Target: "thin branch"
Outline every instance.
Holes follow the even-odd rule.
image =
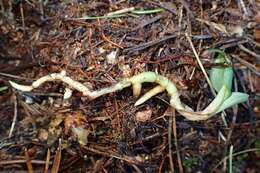
[[[15,95],[13,95],[14,109],[14,114],[11,126],[9,133],[9,139],[11,137],[14,130],[15,124],[16,124],[17,116],[17,100]]]
[[[193,52],[200,67],[206,79],[208,84],[209,84],[211,91],[215,96],[216,94],[216,93],[207,74],[205,69],[199,57],[195,48],[189,35],[187,34],[189,33],[185,33],[185,35],[188,41],[189,42]]]
[[[173,118],[171,115],[169,118],[168,133],[168,141],[169,155],[169,159],[171,172],[175,173],[174,172],[174,165],[172,155],[172,126]]]

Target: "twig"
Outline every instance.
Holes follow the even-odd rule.
[[[141,23],[135,27],[130,30],[132,32],[144,27],[153,23],[159,20],[164,16],[161,15],[157,15],[159,16],[156,16],[149,20]]]
[[[85,150],[90,151],[94,153],[108,157],[110,157],[124,161],[128,163],[130,163],[136,165],[143,165],[145,164],[137,160],[133,157],[127,156],[123,155],[125,156],[119,156],[118,154],[114,153],[113,153],[110,151],[101,151],[97,149],[85,146],[82,146],[82,148],[87,149]]]
[[[118,48],[123,49],[123,47],[116,43],[115,43],[107,38],[104,33],[102,29],[101,30],[101,34],[103,39],[108,42],[110,43]],[[98,23],[100,27],[100,21],[98,18]]]
[[[126,13],[133,11],[135,8],[133,7],[128,7],[130,8],[126,8],[112,12],[109,13],[105,16],[112,16]]]
[[[243,0],[237,0],[238,4],[241,8],[243,12],[244,15],[243,16],[247,18],[249,17],[249,14],[247,9]]]
[[[165,37],[160,39],[154,40],[144,43],[142,43],[136,46],[128,48],[123,50],[123,52],[133,53],[134,52],[143,50],[149,47],[153,46],[157,44],[159,44],[166,41],[170,39],[172,39],[176,37],[176,35],[172,34],[174,35],[166,36]]]
[[[208,84],[209,84],[211,91],[215,97],[216,95],[216,93],[207,74],[205,69],[199,57],[193,44],[189,35],[187,34],[189,33],[185,33],[185,35],[188,41],[189,42],[193,52],[202,71],[206,79]]]
[[[166,5],[162,2],[157,1],[159,2],[157,2],[152,1],[148,2],[150,3],[157,6],[162,8],[166,10],[175,15],[178,15],[177,10],[178,9],[174,6],[170,6]]]
[[[23,32],[25,32],[25,23],[24,16],[23,3],[20,3],[20,10],[22,22]]]
[[[255,66],[252,64],[243,59],[236,55],[231,55],[231,57],[235,58],[237,60],[241,63],[243,64],[257,75],[260,76],[260,69]]]
[[[260,60],[260,55],[259,55],[252,51],[243,46],[244,45],[239,44],[239,48],[245,52],[255,57],[256,58],[258,59],[256,60]]]
[[[174,167],[172,155],[172,127],[173,117],[171,116],[170,115],[169,120],[168,124],[169,122],[168,129],[168,141],[169,155],[168,153],[169,157],[170,167],[172,173],[174,173]]]
[[[179,168],[179,172],[181,173],[185,173],[184,172],[182,165],[182,162],[179,149],[178,144],[177,136],[176,121],[175,111],[173,108],[172,113],[173,118],[172,125],[173,132],[174,138],[174,142],[176,150],[178,164]]]
[[[33,169],[30,157],[28,153],[28,151],[26,147],[25,149],[25,153],[26,163],[28,171],[28,173],[33,173],[34,172]]]
[[[232,169],[233,167],[232,168],[233,163],[232,165],[233,155],[233,145],[230,146],[229,157],[229,173],[233,173]]]
[[[25,163],[28,161],[25,159],[20,159],[18,160],[8,160],[0,161],[0,165],[4,165],[15,164]],[[31,160],[31,163],[34,164],[45,165],[46,163],[46,161],[42,160]],[[52,164],[52,162],[49,163]]]
[[[17,117],[17,100],[15,95],[14,94],[12,98],[14,105],[14,114],[11,126],[9,133],[9,137],[8,135],[9,139],[11,137],[16,123]]]
[[[30,80],[32,79],[30,79],[25,77],[21,77],[19,76],[6,73],[4,73],[0,72],[0,75],[3,76],[12,78],[17,79]]]
[[[124,48],[120,45],[116,43],[115,43],[107,38],[103,32],[100,34],[102,34],[102,38],[106,41],[110,43],[118,48],[122,49]]]
[[[48,173],[48,171],[50,163],[50,151],[48,148],[47,153],[46,160],[45,164],[44,173]]]
[[[55,156],[53,164],[51,171],[51,173],[58,173],[60,165],[61,157],[61,139],[59,139],[59,145],[57,150]]]

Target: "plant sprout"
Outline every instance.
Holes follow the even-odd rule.
[[[137,106],[143,103],[152,97],[166,90],[170,98],[170,106],[177,110],[178,112],[186,118],[193,121],[205,120],[222,111],[227,108],[231,107],[236,104],[244,102],[248,99],[248,95],[244,93],[235,92],[231,92],[233,73],[232,67],[221,68],[217,67],[213,67],[210,73],[210,78],[212,82],[213,86],[218,93],[214,100],[207,106],[204,110],[196,112],[186,105],[182,103],[180,99],[180,95],[174,83],[165,77],[154,72],[144,72],[128,78],[122,80],[116,84],[110,87],[104,88],[94,91],[92,91],[85,86],[81,83],[74,80],[67,76],[65,71],[61,71],[60,73],[53,73],[42,77],[34,82],[30,86],[22,85],[9,81],[12,87],[18,90],[23,91],[30,91],[38,87],[44,83],[50,81],[61,81],[65,83],[69,86],[69,89],[66,89],[64,96],[65,100],[71,96],[71,89],[73,89],[82,92],[83,96],[87,96],[91,100],[106,94],[118,91],[130,86],[132,86],[133,91],[133,95],[137,97],[140,95],[143,82],[144,83],[157,83],[158,85],[139,98],[135,104]],[[220,62],[227,61],[222,57],[226,54],[220,53],[215,61]]]
[[[217,92],[219,92],[222,86],[226,86],[228,91],[226,96],[225,99],[225,100],[219,109],[216,113],[220,112],[227,108],[231,107],[234,105],[244,102],[248,100],[248,94],[244,93],[236,92],[232,92],[233,69],[231,62],[225,52],[222,51],[217,49],[213,49],[209,52],[217,53],[216,60],[215,58],[215,63],[223,63],[227,65],[227,67],[213,67],[210,72],[210,79],[214,88]]]

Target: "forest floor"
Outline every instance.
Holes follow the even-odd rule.
[[[168,172],[242,172],[255,173],[260,171],[260,29],[260,0],[212,1],[191,1],[187,0],[167,1],[118,0],[88,1],[79,0],[69,1],[36,1],[32,0],[18,1],[1,0],[0,6],[0,123],[0,172],[105,172],[135,172],[139,173]],[[153,71],[166,77],[175,83],[181,95],[181,100],[195,110],[203,110],[214,98],[203,69],[209,74],[209,70],[216,65],[214,61],[215,56],[209,49],[217,49],[225,52],[232,63],[234,74],[232,90],[249,94],[249,100],[203,121],[189,121],[169,106],[169,98],[166,92],[161,93],[139,106],[133,106],[137,100],[130,87],[119,92],[111,93],[92,100],[82,96],[81,92],[73,91],[71,98],[64,100],[63,94],[67,84],[59,82],[48,82],[29,92],[21,92],[11,87],[9,80],[25,85],[29,85],[40,77],[65,70],[67,75],[94,90],[110,86],[123,79],[147,71]],[[154,85],[150,83],[143,86],[142,95]],[[197,52],[202,66],[196,58]]]

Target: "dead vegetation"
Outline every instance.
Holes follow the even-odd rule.
[[[186,0],[170,1],[143,1],[139,0],[117,1],[35,1],[31,0],[19,1],[1,0],[0,4],[1,8],[0,31],[0,110],[0,171],[57,172],[207,172],[255,172],[259,171],[260,121],[259,105],[260,45],[260,2],[256,0],[218,1],[190,1]],[[67,86],[57,82],[48,82],[31,91],[23,92],[12,89],[8,81],[11,80],[27,86],[40,77],[65,70],[68,76],[82,83],[92,91],[114,85],[119,79],[128,78],[146,71],[153,71],[166,77],[176,84],[182,101],[194,110],[203,110],[215,97],[207,77],[208,71],[213,67],[225,67],[225,64],[216,64],[210,49],[224,50],[232,62],[234,71],[233,90],[246,93],[250,96],[247,102],[226,110],[224,114],[210,118],[206,121],[189,121],[169,107],[169,98],[166,93],[161,93],[139,106],[134,106],[137,99],[129,88],[103,96],[91,101],[76,90],[68,100],[62,98]],[[142,95],[156,86],[152,84],[143,84]]]

